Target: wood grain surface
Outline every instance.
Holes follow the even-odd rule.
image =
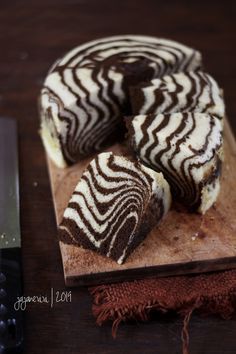
[[[236,133],[236,92],[235,88],[236,76],[235,66],[236,58],[236,4],[232,1],[195,1],[121,0],[117,1],[105,0],[44,0],[38,1],[1,0],[0,5],[0,111],[1,115],[17,117],[19,125],[20,153],[20,183],[21,205],[22,247],[24,278],[24,295],[29,296],[43,294],[50,295],[51,286],[56,291],[65,289],[60,252],[56,236],[56,224],[45,155],[38,133],[37,97],[47,70],[57,57],[78,44],[95,38],[122,33],[141,33],[172,38],[197,48],[203,53],[206,68],[219,82],[224,89],[228,116]],[[181,352],[181,337],[182,320],[171,314],[166,317],[154,315],[150,322],[143,324],[130,323],[121,326],[116,340],[112,340],[110,323],[101,328],[96,326],[91,311],[91,299],[86,288],[72,289],[72,303],[55,303],[53,308],[46,304],[29,304],[25,313],[25,354],[92,354],[135,353],[176,354]],[[190,324],[190,354],[236,354],[236,319],[225,321],[217,317],[203,318],[194,316]]]
[[[182,209],[177,208],[173,205],[163,221],[155,228],[128,258],[124,264],[120,265],[113,260],[100,255],[93,251],[76,246],[66,244],[60,241],[60,247],[66,286],[92,285],[96,284],[141,278],[145,276],[157,275],[161,276],[208,272],[236,267],[236,220],[235,216],[236,204],[236,191],[235,187],[236,175],[236,143],[233,137],[227,119],[224,125],[224,161],[222,173],[220,194],[216,204],[204,216],[196,213],[189,213]],[[59,225],[72,194],[84,170],[94,156],[90,156],[74,165],[63,169],[59,168],[48,158],[48,165],[57,224]],[[128,156],[125,145],[120,143],[107,148],[106,151],[111,151],[116,154]]]

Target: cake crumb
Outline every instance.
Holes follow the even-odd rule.
[[[194,233],[192,237],[191,236],[192,241],[195,241],[198,236],[198,232]]]

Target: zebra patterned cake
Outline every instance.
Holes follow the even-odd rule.
[[[220,187],[220,183],[219,178],[223,156],[222,139],[222,125],[220,120],[215,116],[204,113],[174,113],[172,114],[160,114],[138,115],[134,117],[127,118],[126,122],[131,146],[142,163],[151,168],[157,171],[161,171],[170,184],[173,196],[193,210],[197,210],[204,214],[212,205],[216,201]]]
[[[62,222],[59,228],[59,237],[64,243],[79,245],[85,248],[93,250],[113,259],[122,264],[128,256],[140,243],[147,235],[152,228],[159,222],[169,209],[171,201],[170,189],[168,184],[161,173],[158,173],[144,166],[137,162],[132,162],[124,157],[115,155],[110,152],[99,154],[89,165],[82,175],[81,179],[77,185],[65,211]]]
[[[133,115],[142,114],[153,114],[183,112],[196,112],[213,114],[222,120],[225,114],[224,103],[221,90],[215,80],[207,73],[200,71],[191,71],[189,72],[183,72],[167,75],[160,79],[153,79],[148,83],[141,86],[130,89],[131,95],[132,113]]]
[[[173,41],[153,37],[132,35],[124,35],[104,38],[93,41],[77,47],[68,53],[54,64],[47,76],[42,89],[40,98],[41,134],[44,145],[48,154],[58,167],[64,167],[77,161],[84,156],[88,155],[92,152],[97,151],[114,139],[113,134],[117,134],[122,121],[121,116],[131,114],[128,89],[132,86],[166,75],[182,71],[191,71],[201,68],[201,56],[199,52]]]

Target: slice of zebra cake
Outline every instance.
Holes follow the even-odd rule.
[[[221,163],[223,159],[222,134],[222,125],[220,120],[214,116],[204,113],[175,113],[171,114],[161,114],[139,115],[127,118],[126,122],[130,144],[135,153],[142,163],[151,168],[157,171],[161,171],[170,184],[173,196],[192,210],[196,210],[204,214],[213,204],[216,200],[219,193],[220,185],[220,179]]]
[[[105,256],[110,257],[115,260],[120,264],[123,263],[130,253],[138,246],[151,230],[162,218],[169,209],[171,201],[170,189],[168,184],[161,173],[158,173],[142,165],[138,162],[133,162],[122,156],[115,155],[111,152],[99,154],[89,165],[83,174],[73,193],[68,205],[64,213],[63,219],[59,227],[59,237],[62,242],[79,246],[96,251]]]
[[[220,119],[223,119],[225,112],[225,108],[222,91],[215,80],[208,74],[199,70],[198,71],[180,72],[164,76],[163,78],[150,80],[150,83],[144,84],[130,89],[130,95],[133,115],[142,114],[154,114],[182,112],[192,112],[207,113],[215,115]]]

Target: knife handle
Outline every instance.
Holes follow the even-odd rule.
[[[22,296],[22,283],[21,260],[21,249],[17,247],[15,248],[6,248],[0,249],[0,354],[22,353],[23,347],[23,314],[22,310],[15,310],[14,305],[20,296]]]

